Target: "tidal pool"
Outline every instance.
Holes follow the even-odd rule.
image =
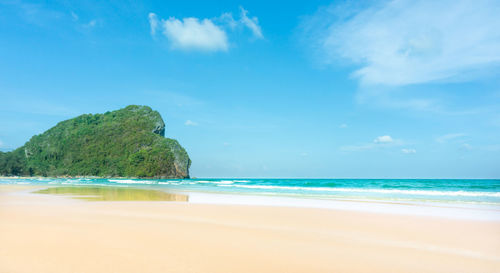
[[[74,198],[92,201],[173,201],[188,202],[188,195],[167,193],[159,190],[115,187],[78,187],[66,186],[64,187],[52,187],[34,192],[34,193],[67,195]]]

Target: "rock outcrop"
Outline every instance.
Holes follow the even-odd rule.
[[[119,110],[100,114],[86,114],[59,123],[54,127],[39,135],[34,136],[23,146],[9,153],[0,153],[0,175],[75,176],[126,177],[172,178],[188,178],[191,161],[185,149],[174,139],[165,138],[165,124],[160,114],[147,106],[132,105]]]

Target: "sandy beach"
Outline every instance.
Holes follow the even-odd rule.
[[[397,215],[328,209],[205,204],[195,204],[187,202],[142,201],[122,202],[88,201],[47,194],[33,194],[34,186],[0,186],[0,272],[500,272],[500,223],[493,221],[472,221],[408,215]]]

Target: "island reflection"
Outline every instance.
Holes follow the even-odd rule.
[[[111,187],[78,187],[66,186],[64,187],[52,187],[34,192],[36,193],[69,195],[74,198],[92,201],[173,201],[188,202],[188,195],[167,193],[159,190],[133,188]]]

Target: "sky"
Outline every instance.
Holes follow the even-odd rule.
[[[192,161],[190,172],[193,177],[336,178],[500,178],[500,15],[500,2],[479,0],[407,1],[164,1],[30,1],[0,0],[0,151],[10,151],[63,120],[87,113],[101,113],[134,104],[147,105],[160,112],[166,124],[166,136],[177,139],[187,151]]]

